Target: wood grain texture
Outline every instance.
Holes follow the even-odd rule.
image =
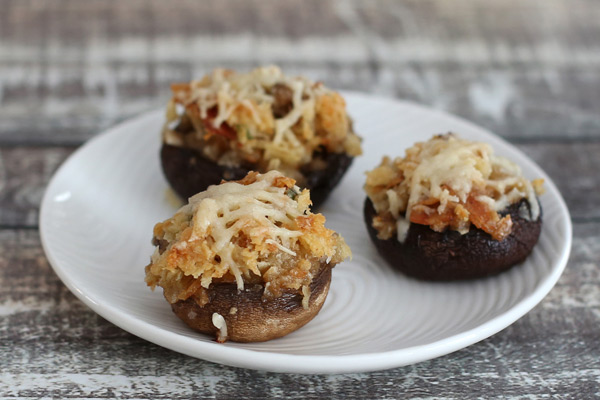
[[[0,226],[7,227],[37,227],[39,215],[38,211],[44,190],[51,177],[60,164],[73,152],[74,148],[48,148],[17,147],[13,148],[0,148],[0,207],[3,211],[0,215]]]
[[[395,398],[409,394],[415,398],[455,398],[462,395],[485,398],[530,395],[534,398],[557,394],[567,397],[596,393],[600,376],[600,343],[596,332],[600,322],[600,303],[598,295],[600,271],[597,267],[600,251],[600,223],[575,225],[575,240],[569,266],[557,285],[539,306],[506,330],[477,344],[447,356],[415,365],[388,371],[330,376],[279,374],[247,370],[217,365],[178,354],[141,340],[114,326],[92,312],[71,294],[51,270],[40,247],[38,232],[31,230],[0,230],[0,350],[3,354],[0,378],[0,396],[24,398],[49,397],[102,398],[187,398],[194,396],[209,398],[270,398],[283,396],[287,398]]]

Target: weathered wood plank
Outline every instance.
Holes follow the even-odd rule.
[[[347,65],[278,62],[290,73],[311,75],[333,87],[363,91],[415,101],[465,117],[511,140],[523,139],[600,138],[600,114],[597,109],[600,90],[600,68],[559,70],[550,68],[542,69],[535,67],[494,68],[470,66],[436,66],[379,64],[375,71],[369,62]],[[67,67],[56,65],[42,67],[60,80],[49,87],[45,75],[40,73],[41,66],[37,64],[7,67],[0,64],[0,75],[11,77],[3,86],[4,95],[0,104],[0,143],[10,145],[21,144],[76,145],[119,121],[148,110],[163,107],[169,96],[169,84],[199,76],[217,66],[228,65],[245,70],[251,67],[250,63],[231,64],[212,61],[195,65],[183,64],[116,64],[105,68],[80,66]]]
[[[0,206],[2,210],[0,217],[0,226],[9,227],[37,227],[38,210],[44,190],[53,172],[72,152],[74,148],[64,147],[0,147],[0,179],[0,186],[4,181],[4,187],[0,187]],[[531,143],[517,145],[543,168],[557,184],[569,207],[572,217],[578,220],[600,218],[600,211],[597,206],[600,202],[600,192],[596,188],[600,187],[600,156],[600,143]]]
[[[600,81],[599,7],[591,0],[564,1],[520,0],[486,2],[430,0],[402,2],[322,1],[296,2],[267,0],[207,2],[202,3],[177,0],[167,3],[157,0],[146,2],[4,1],[0,20],[0,92],[0,144],[31,143],[78,144],[117,121],[164,103],[168,95],[168,83],[197,77],[218,66],[246,69],[262,63],[278,63],[291,73],[303,73],[337,88],[360,90],[409,99],[453,112],[487,126],[504,137],[557,138],[600,137],[600,114],[598,108]]]
[[[36,227],[38,223],[39,207],[45,188],[56,169],[74,150],[73,148],[22,148],[0,148],[0,210],[0,226]]]
[[[317,375],[283,375],[221,366],[177,354],[134,337],[100,318],[69,293],[50,268],[42,253],[37,232],[30,230],[0,230],[0,358],[3,372],[0,376],[0,397],[156,398],[188,398],[192,396],[211,398],[270,398],[280,396],[288,398],[396,398],[403,395],[419,398],[483,397],[488,398],[540,398],[551,395],[559,395],[565,398],[589,398],[597,394],[600,371],[600,343],[597,339],[597,328],[600,323],[600,268],[600,223],[575,224],[574,246],[568,266],[558,284],[538,307],[504,331],[484,341],[448,356],[411,366],[380,372],[331,376]]]
[[[600,215],[597,204],[600,204],[600,175],[596,172],[600,170],[600,143],[532,143],[528,144],[520,144],[516,146],[541,166],[556,184],[566,202],[573,219],[578,220],[598,219]]]
[[[379,48],[367,49],[370,40],[383,39],[385,44],[398,44],[396,50],[410,49],[410,53],[399,52],[376,55],[391,60],[438,62],[456,61],[470,63],[474,61],[505,63],[549,62],[564,65],[577,65],[600,62],[600,56],[592,51],[598,48],[597,36],[600,32],[597,22],[600,10],[595,0],[512,0],[480,2],[457,0],[449,4],[443,0],[379,0],[367,2],[359,0],[309,0],[300,5],[292,0],[224,0],[216,3],[175,0],[166,4],[159,0],[136,0],[127,2],[94,0],[82,3],[75,0],[39,2],[34,0],[4,0],[0,31],[5,40],[1,48],[7,62],[36,60],[41,49],[46,61],[80,61],[82,54],[96,57],[95,51],[107,51],[105,44],[122,44],[108,54],[111,61],[140,61],[157,50],[154,61],[173,60],[205,59],[206,55],[193,50],[183,54],[177,45],[161,47],[161,40],[185,38],[184,44],[192,45],[195,37],[213,36],[205,39],[217,43],[230,35],[251,35],[259,39],[278,38],[295,40],[297,45],[307,38],[328,38],[355,33],[363,43],[362,51],[379,52]],[[328,53],[321,48],[322,54],[313,54],[313,59],[337,60],[338,50],[332,47]],[[342,61],[358,54],[356,47],[349,49]],[[270,49],[270,54],[284,54],[285,48]],[[129,49],[121,41],[138,39],[139,43],[128,43]],[[212,49],[215,54],[225,54],[227,49]],[[247,51],[266,51],[258,42],[258,47]],[[287,54],[301,61],[301,54]],[[91,41],[95,49],[83,48]],[[294,50],[307,51],[301,45]],[[236,53],[229,53],[230,58],[236,59]],[[566,59],[563,55],[579,56]]]

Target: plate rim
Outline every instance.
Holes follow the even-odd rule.
[[[60,175],[86,151],[100,141],[109,140],[129,125],[135,126],[145,119],[153,117],[164,110],[155,109],[137,115],[98,133],[73,152],[54,173],[47,185],[40,205],[39,224],[40,240],[45,254],[55,273],[75,296],[99,315],[127,332],[160,346],[186,355],[229,366],[277,372],[310,374],[370,372],[408,365],[446,355],[488,338],[509,326],[535,307],[552,289],[565,269],[572,248],[572,224],[568,208],[559,190],[550,178],[544,183],[554,194],[559,208],[564,214],[564,225],[565,248],[549,274],[524,298],[506,311],[466,331],[426,344],[388,351],[345,355],[299,355],[224,346],[218,343],[202,341],[164,329],[136,317],[114,306],[97,301],[85,293],[61,266],[46,236],[48,210],[53,202],[50,197]],[[501,142],[526,160],[534,169],[548,176],[537,164],[518,148],[501,137],[470,121],[447,112],[409,101],[354,91],[342,91],[343,95],[356,101],[383,101],[452,119],[482,134],[488,139]],[[177,341],[166,340],[176,334]]]

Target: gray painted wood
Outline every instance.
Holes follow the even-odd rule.
[[[44,190],[51,177],[60,164],[73,152],[73,148],[31,147],[0,148],[0,205],[2,209],[0,216],[0,226],[7,227],[37,227],[39,206],[41,202]]]
[[[0,19],[1,32],[0,51],[0,143],[77,144],[116,122],[150,108],[162,106],[168,96],[168,83],[200,76],[218,65],[244,69],[263,63],[279,63],[290,73],[303,73],[337,88],[353,89],[409,99],[456,113],[512,139],[598,137],[600,130],[600,46],[599,5],[593,0],[510,0],[485,2],[432,0],[407,2],[344,0],[303,2],[302,8],[290,1],[279,2],[272,0],[201,2],[124,1],[90,1],[83,4],[72,1],[3,1]]]
[[[148,1],[3,0],[0,4],[0,398],[123,398],[128,399],[151,398],[427,398],[600,398],[600,177],[600,4],[593,0],[411,0],[407,1],[311,0],[300,3],[286,0]],[[507,329],[473,346],[431,361],[386,371],[331,376],[278,374],[227,367],[184,356],[143,341],[103,320],[74,297],[52,271],[42,251],[37,226],[39,202],[51,175],[78,145],[119,121],[165,104],[169,83],[199,76],[217,66],[245,69],[264,63],[279,63],[287,72],[307,75],[335,87],[412,100],[461,115],[509,139],[547,171],[565,197],[574,221],[573,250],[563,277],[540,305]]]

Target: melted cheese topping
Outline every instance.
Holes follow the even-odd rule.
[[[171,303],[197,295],[199,304],[204,301],[201,288],[208,288],[216,279],[220,282],[236,282],[239,290],[243,289],[245,282],[265,282],[265,296],[276,297],[285,289],[295,289],[309,295],[308,286],[324,262],[331,268],[352,254],[340,235],[324,227],[325,218],[320,214],[313,214],[309,211],[310,199],[308,190],[300,191],[293,179],[287,178],[277,171],[271,171],[263,175],[252,172],[241,181],[223,183],[213,186],[189,199],[189,203],[183,207],[171,218],[154,226],[154,238],[165,245],[163,250],[157,249],[152,258],[152,262],[146,269],[146,281],[152,287],[159,285],[165,289],[165,295]]]
[[[324,147],[330,152],[340,153],[345,152],[353,156],[361,154],[360,139],[352,132],[350,120],[346,112],[344,99],[337,93],[303,77],[286,77],[278,67],[270,66],[255,69],[246,74],[236,73],[229,70],[217,69],[202,79],[188,83],[172,85],[173,97],[167,108],[167,121],[163,133],[165,142],[173,145],[190,147],[202,151],[205,156],[223,165],[239,165],[251,162],[260,172],[278,168],[291,177],[299,167],[311,162],[315,150]],[[185,121],[194,135],[184,134],[175,128]],[[179,114],[176,105],[184,105],[184,110]]]
[[[436,136],[427,142],[419,143],[407,150],[405,157],[392,160],[386,157],[376,169],[367,173],[366,191],[378,214],[372,222],[381,239],[389,239],[395,232],[399,241],[403,241],[409,226],[409,222],[425,224],[438,232],[448,228],[467,233],[472,223],[490,234],[500,241],[510,233],[512,223],[509,216],[501,218],[498,214],[512,204],[524,198],[528,200],[531,210],[531,218],[536,221],[540,212],[536,194],[542,194],[542,180],[529,181],[523,177],[519,167],[507,159],[494,155],[490,145],[464,140],[452,134]]]

